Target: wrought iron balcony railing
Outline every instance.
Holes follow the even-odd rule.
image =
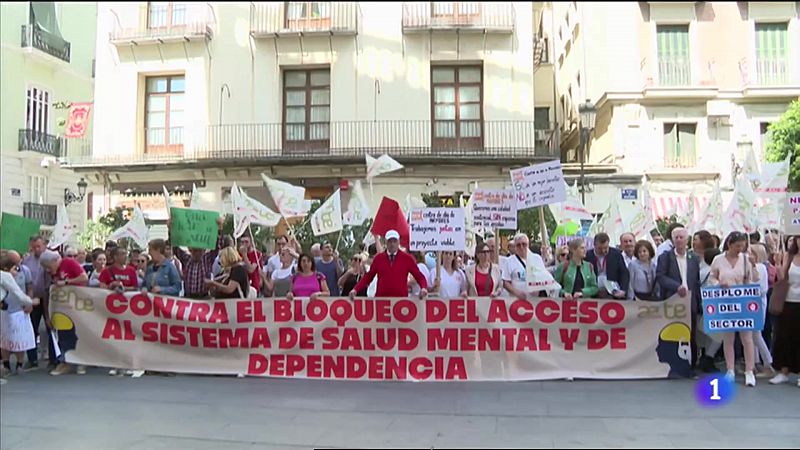
[[[252,35],[256,37],[267,37],[285,34],[357,34],[360,16],[360,10],[357,2],[253,2],[250,8],[250,30]]]
[[[412,2],[403,4],[402,28],[404,32],[424,31],[437,29],[470,30],[505,33],[513,32],[515,24],[515,12],[512,2]]]
[[[208,40],[213,37],[216,20],[214,10],[210,3],[194,3],[190,2],[182,3],[175,2],[161,3],[149,2],[142,6],[137,24],[129,27],[124,27],[117,23],[110,36],[110,41],[115,44],[151,44],[175,41]]]
[[[20,129],[18,143],[19,147],[19,151],[31,151],[55,157],[61,156],[62,150],[65,147],[63,138],[38,131],[29,129]]]
[[[68,63],[70,62],[71,44],[60,37],[47,32],[32,24],[22,25],[21,42],[22,48],[34,48]]]
[[[57,205],[41,204],[26,202],[23,205],[23,217],[30,219],[35,220],[44,225],[52,226],[56,224],[57,220]]]

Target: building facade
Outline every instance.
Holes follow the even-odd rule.
[[[553,67],[562,158],[569,176],[577,179],[581,150],[579,105],[588,99],[597,109],[596,123],[585,152],[587,206],[594,212],[603,212],[611,195],[621,196],[621,188],[639,188],[641,178],[647,180],[656,214],[660,216],[686,201],[694,188],[699,199],[709,195],[715,182],[730,193],[735,174],[742,168],[746,154],[751,151],[762,161],[769,136],[766,128],[786,110],[789,103],[800,96],[800,4],[796,2],[551,2],[543,9],[553,22],[542,30],[553,44]],[[623,201],[623,215],[632,215],[637,207],[636,201]]]
[[[58,205],[66,203],[67,191],[76,195],[79,176],[62,165],[62,156],[70,151],[91,152],[91,133],[87,132],[84,138],[64,139],[64,127],[69,105],[74,102],[91,102],[93,98],[93,72],[96,6],[90,3],[18,2],[4,2],[0,5],[1,39],[0,58],[2,73],[1,98],[0,163],[2,167],[1,194],[3,211],[35,219],[42,223],[46,232],[55,225]],[[71,223],[82,229],[92,198],[86,198],[81,202],[71,201],[67,208]]]
[[[378,177],[369,196],[376,207],[384,195],[403,201],[407,195],[436,191],[443,195],[466,193],[476,185],[502,187],[510,184],[508,169],[558,157],[551,119],[536,116],[533,67],[535,39],[533,3],[525,2],[403,3],[399,2],[127,3],[98,3],[98,17],[94,141],[91,151],[66,155],[70,167],[90,179],[107,208],[140,202],[152,220],[167,219],[160,198],[162,184],[186,201],[194,183],[198,187],[204,207],[228,211],[230,186],[235,181],[256,199],[272,204],[259,174],[306,186],[308,198],[318,199],[365,176],[365,155],[389,154],[405,166],[403,170]]]

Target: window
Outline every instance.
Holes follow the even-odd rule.
[[[173,76],[167,76],[147,77],[146,82],[146,152],[152,154],[179,154],[183,152],[184,106],[185,78],[183,74]]]
[[[30,175],[28,178],[30,197],[30,203],[41,204],[46,204],[47,198],[47,179],[45,176],[35,175]]]
[[[291,30],[323,29],[330,28],[331,22],[330,2],[287,2],[285,7],[286,9],[286,27]]]
[[[657,47],[659,84],[663,86],[685,86],[690,84],[691,74],[690,70],[689,47],[689,25],[657,25]]]
[[[786,80],[787,68],[788,42],[788,23],[760,23],[755,25],[756,29],[756,63],[758,82],[763,85],[774,85],[785,84]]]
[[[678,123],[664,123],[664,160],[665,167],[678,168],[694,167],[696,159],[695,149],[696,143],[696,124]]]
[[[293,70],[284,72],[284,147],[289,150],[305,150],[314,149],[327,151],[330,133],[330,69],[321,70]]]
[[[187,25],[187,5],[184,3],[162,2],[149,2],[147,12],[148,28],[170,28]]]
[[[535,129],[540,130],[544,130],[549,129],[549,107],[535,107],[534,116],[534,125]]]
[[[478,66],[469,66],[447,67],[437,66],[432,68],[433,144],[436,149],[482,149],[482,68]]]
[[[474,17],[480,15],[481,11],[481,2],[431,2],[431,9],[433,17]]]
[[[37,133],[46,134],[49,130],[49,120],[50,98],[49,92],[37,87],[29,87],[27,90],[26,128]]]
[[[766,154],[767,149],[772,140],[772,133],[768,130],[771,123],[767,122],[760,122],[760,139],[762,152],[762,156]]]

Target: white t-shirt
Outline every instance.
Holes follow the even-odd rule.
[[[296,265],[293,263],[290,267],[285,269],[281,267],[276,270],[272,271],[271,279],[273,280],[284,279],[291,276],[294,271],[296,271]]]
[[[443,268],[441,271],[441,279],[439,293],[439,298],[446,299],[459,298],[464,290],[466,290],[466,278],[463,272],[459,270],[455,270],[451,275]]]
[[[526,292],[532,292],[534,289],[529,288],[526,278],[527,272],[526,266],[521,263],[519,258],[515,255],[511,255],[505,258],[505,264],[501,262],[502,276],[503,281],[511,281],[515,290]],[[539,255],[529,251],[526,260],[526,265],[531,266],[539,266],[543,272],[547,270],[543,260]]]
[[[280,259],[280,254],[274,254],[268,258],[268,262],[263,269],[265,273],[273,272],[279,270],[282,266]]]
[[[417,265],[420,270],[425,278],[428,284],[429,290],[431,286],[431,274],[426,264],[422,263],[418,263]],[[409,293],[413,296],[419,296],[420,291],[420,287],[416,281],[411,277],[412,281],[412,285]]]

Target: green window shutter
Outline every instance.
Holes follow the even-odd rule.
[[[696,143],[696,124],[678,124],[678,139],[679,153],[678,158],[682,167],[691,167],[695,165],[696,155],[695,151]]]
[[[666,167],[673,167],[676,159],[677,127],[675,123],[664,123],[664,159]]]

